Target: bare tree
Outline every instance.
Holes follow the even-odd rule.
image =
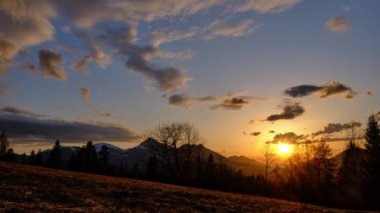
[[[174,122],[170,123],[162,123],[148,133],[148,136],[158,141],[162,146],[153,147],[152,149],[155,155],[157,155],[159,159],[162,163],[165,168],[170,170],[175,177],[181,177],[185,173],[189,172],[194,154],[200,146],[197,146],[203,142],[203,141],[199,133],[196,128],[192,125],[188,123],[184,122]],[[182,150],[180,154],[180,146],[183,151]],[[188,172],[184,172],[186,169]]]
[[[268,195],[268,187],[269,183],[268,180],[269,176],[272,172],[271,167],[275,160],[275,156],[276,156],[272,147],[270,143],[266,143],[265,146],[265,151],[264,155],[265,161],[265,172],[264,176],[265,182],[265,194]]]

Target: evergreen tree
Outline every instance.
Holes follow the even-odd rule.
[[[97,154],[96,150],[92,142],[93,141],[88,141],[85,148],[85,152],[84,161],[85,171],[92,172],[93,172],[97,171],[98,167],[98,163]]]
[[[8,138],[5,132],[4,130],[0,136],[0,157],[5,156],[3,155],[7,154],[9,146]]]
[[[62,167],[61,156],[61,147],[60,142],[61,141],[57,140],[53,148],[50,153],[48,160],[48,166],[54,168],[60,168]]]
[[[380,142],[380,131],[378,123],[374,115],[371,115],[368,120],[367,127],[365,131],[365,158],[364,156],[365,164],[365,173],[364,192],[365,198],[369,205],[376,206],[380,201]]]

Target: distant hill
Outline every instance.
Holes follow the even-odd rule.
[[[333,159],[335,159],[337,167],[338,168],[340,168],[341,167],[343,163],[344,155],[346,154],[347,150],[345,150],[341,152],[334,156]],[[359,158],[362,158],[364,154],[365,150],[366,149],[359,148],[359,156],[360,154]]]

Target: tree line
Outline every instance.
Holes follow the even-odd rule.
[[[16,161],[27,164],[92,173],[134,178],[206,188],[235,192],[261,195],[316,204],[343,208],[362,209],[380,209],[380,128],[375,116],[371,115],[368,120],[367,126],[361,137],[361,132],[353,126],[346,140],[346,149],[343,154],[342,164],[338,166],[330,147],[326,142],[316,143],[307,142],[296,144],[295,150],[284,166],[272,166],[275,155],[268,144],[265,154],[265,173],[258,175],[245,175],[242,171],[232,168],[212,154],[204,154],[203,140],[196,128],[188,123],[177,122],[161,124],[147,133],[147,147],[151,156],[143,169],[135,163],[131,168],[123,164],[115,165],[110,163],[110,151],[108,147],[103,145],[98,153],[91,141],[73,152],[68,161],[62,161],[63,149],[58,139],[46,158],[40,150],[36,153],[32,151],[29,155],[24,154],[19,158],[9,147],[7,135],[3,132],[0,136],[0,159],[7,161]]]

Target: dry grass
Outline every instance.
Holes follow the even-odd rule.
[[[0,162],[0,212],[183,212],[301,212],[343,212],[338,210],[267,198],[206,190],[128,179],[111,177],[58,170]]]

